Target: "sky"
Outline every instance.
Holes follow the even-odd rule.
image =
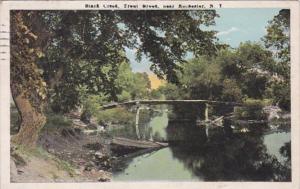
[[[216,18],[215,21],[216,22],[215,26],[211,26],[208,28],[218,31],[217,36],[221,43],[225,43],[230,45],[231,47],[236,48],[241,42],[250,41],[259,41],[266,33],[266,28],[268,21],[272,19],[276,15],[277,15],[280,9],[268,9],[258,8],[252,9],[247,8],[243,9],[218,9],[216,10],[220,17]],[[126,49],[126,53],[128,58],[129,58],[132,69],[135,72],[144,72],[151,73],[150,68],[151,63],[145,56],[139,64],[135,59],[135,51],[130,49]]]

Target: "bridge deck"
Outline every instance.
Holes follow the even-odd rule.
[[[135,100],[133,101],[123,102],[119,103],[115,103],[109,104],[102,106],[102,109],[106,109],[113,108],[118,106],[127,105],[147,104],[149,105],[162,104],[171,104],[188,103],[203,103],[216,104],[233,105],[239,106],[243,104],[242,103],[232,102],[219,101],[203,100]]]

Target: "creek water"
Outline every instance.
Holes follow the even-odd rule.
[[[117,166],[113,171],[113,181],[290,181],[290,146],[291,136],[289,130],[282,130],[278,129],[274,130],[269,129],[268,125],[261,125],[241,126],[251,128],[246,132],[239,132],[240,128],[236,131],[222,128],[214,128],[208,129],[210,135],[207,135],[207,129],[198,126],[193,122],[187,120],[181,121],[177,120],[175,121],[169,120],[168,111],[162,111],[162,113],[156,115],[147,123],[142,126],[149,128],[148,138],[169,141],[169,147],[134,157],[124,159],[121,168]]]

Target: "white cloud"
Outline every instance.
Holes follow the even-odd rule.
[[[217,33],[217,36],[227,35],[234,32],[240,31],[240,29],[235,27],[231,27],[230,29],[223,31]]]

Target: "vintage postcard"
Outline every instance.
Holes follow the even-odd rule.
[[[299,117],[300,97],[299,32],[299,2],[294,1],[8,1],[1,1],[0,6],[0,17],[1,139],[1,188],[8,188],[126,188],[242,188],[299,189]]]

